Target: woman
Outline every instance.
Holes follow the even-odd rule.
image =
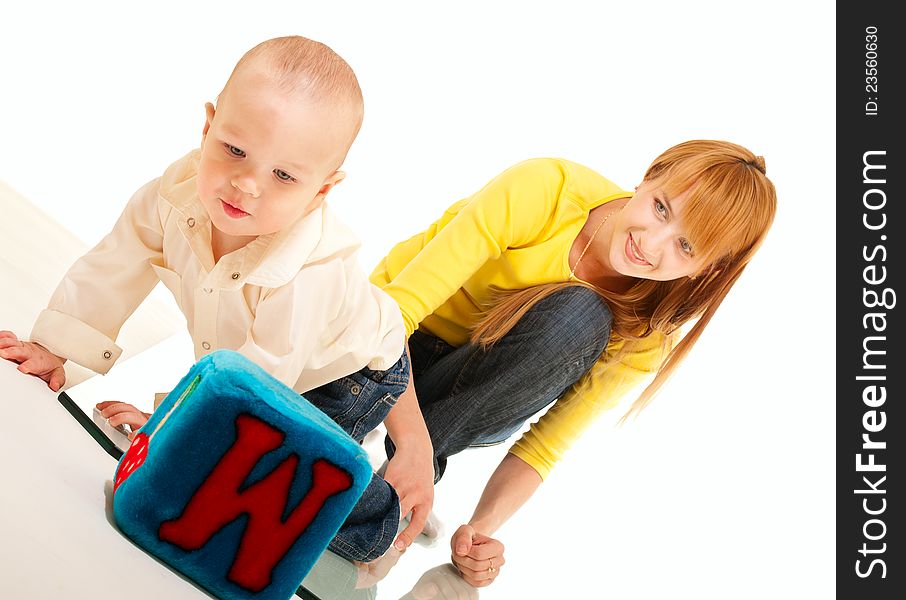
[[[432,444],[435,483],[443,474],[448,457],[468,447],[503,442],[546,406],[555,403],[508,452],[489,480],[470,521],[453,533],[453,561],[468,582],[479,587],[493,582],[504,562],[503,545],[491,536],[533,494],[560,456],[601,411],[616,405],[623,394],[652,373],[654,377],[622,418],[642,410],[692,347],[767,234],[776,210],[776,191],[765,175],[764,161],[741,146],[722,141],[694,140],[670,148],[653,161],[633,195],[591,170],[566,160],[539,159],[523,162],[502,173],[474,195],[454,204],[428,229],[394,247],[370,277],[399,303],[407,326],[415,389],[402,397],[390,417],[414,419],[420,409]],[[390,461],[398,469],[408,461]]]

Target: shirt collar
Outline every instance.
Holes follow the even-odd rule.
[[[196,181],[200,150],[195,149],[171,165],[161,178],[160,196],[179,213],[179,227],[202,264],[209,272],[223,268],[225,275],[220,281],[225,289],[235,289],[246,283],[266,287],[279,287],[291,281],[306,264],[334,257],[346,257],[360,248],[360,241],[333,213],[325,203],[277,233],[260,236],[243,248],[223,257],[215,267],[210,244],[211,223],[206,211],[198,200]]]

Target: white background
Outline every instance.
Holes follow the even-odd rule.
[[[297,33],[326,43],[347,60],[358,74],[366,100],[366,121],[345,165],[349,178],[332,193],[332,205],[363,239],[362,264],[369,271],[393,244],[423,228],[454,201],[471,193],[504,168],[531,156],[558,156],[584,163],[631,190],[650,161],[666,147],[690,138],[729,139],[764,155],[779,196],[779,215],[766,243],[683,366],[642,417],[616,429],[617,412],[601,419],[559,466],[529,505],[498,534],[507,546],[508,565],[483,598],[601,597],[832,598],[834,541],[834,161],[834,8],[827,2],[364,2],[156,2],[136,9],[133,3],[22,3],[3,9],[0,37],[0,178],[92,245],[108,230],[131,193],[200,142],[204,102],[213,101],[243,51],[270,37]],[[450,462],[449,474],[438,488],[437,508],[450,531],[469,517],[481,485],[503,449],[468,452]],[[416,561],[443,562],[445,551],[414,548],[397,567],[417,575]]]

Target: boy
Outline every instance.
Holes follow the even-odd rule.
[[[11,332],[0,332],[0,357],[20,363],[19,370],[43,378],[55,392],[65,384],[64,361],[68,359],[102,374],[107,372],[122,351],[113,343],[122,324],[160,279],[169,288],[187,319],[197,359],[219,348],[235,349],[317,405],[359,441],[384,418],[409,385],[409,365],[405,347],[405,330],[397,304],[369,281],[356,263],[358,241],[323,204],[327,193],[345,177],[339,169],[362,123],[363,99],[356,78],[348,64],[325,45],[297,36],[271,39],[250,50],[239,61],[214,106],[208,102],[201,146],[171,165],[161,177],[138,189],[109,235],[71,267],[33,328],[31,341],[20,341]],[[329,548],[348,559],[368,562],[380,556],[392,543],[402,514],[416,507],[416,517],[430,509],[433,479],[413,484],[410,475],[375,477]],[[430,442],[416,405],[406,399],[385,422],[391,438],[406,443],[412,452],[395,466],[397,474],[431,461]],[[125,403],[102,403],[99,407],[112,424],[143,425],[148,415]],[[425,522],[415,517],[396,543],[403,550]]]

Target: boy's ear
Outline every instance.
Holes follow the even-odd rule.
[[[307,207],[307,211],[309,212],[316,209],[323,203],[331,189],[341,182],[346,176],[345,172],[337,170],[325,179],[316,195]]]
[[[214,117],[215,111],[215,106],[209,102],[205,104],[205,123],[203,128],[202,139],[202,147],[207,135]]]

